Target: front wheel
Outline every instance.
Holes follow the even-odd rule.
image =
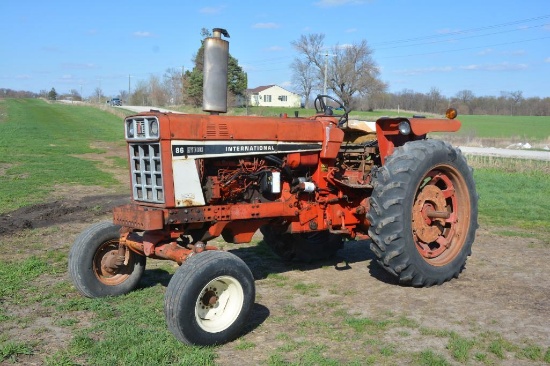
[[[186,344],[206,346],[225,343],[237,337],[244,326],[255,300],[255,292],[254,279],[248,266],[239,258],[231,253],[214,251],[209,251],[191,256],[186,260],[173,276],[167,288],[165,296],[165,314],[168,327],[178,340]]]
[[[132,291],[138,284],[143,274],[146,262],[146,258],[127,249],[124,257],[118,259],[119,253],[120,226],[107,222],[103,222],[91,226],[79,235],[71,248],[68,261],[69,273],[73,283],[79,292],[85,296],[91,298],[122,295]]]
[[[477,227],[477,195],[471,169],[459,150],[442,141],[434,140],[420,140],[407,143],[396,149],[392,155],[387,158],[385,165],[375,173],[373,183],[374,187],[370,201],[371,208],[367,217],[371,224],[369,234],[372,239],[371,249],[378,258],[378,262],[389,272],[398,277],[401,283],[416,286],[429,286],[442,283],[458,275],[462,270],[469,255]]]

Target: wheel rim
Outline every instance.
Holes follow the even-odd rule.
[[[133,257],[129,251],[126,251],[127,254],[123,264],[117,266],[112,264],[116,262],[116,257],[118,256],[119,242],[118,240],[111,240],[102,244],[95,253],[93,260],[93,270],[95,275],[99,281],[106,285],[113,286],[121,284],[131,275],[134,264],[133,261]]]
[[[418,251],[424,260],[432,265],[441,266],[448,264],[459,254],[465,242],[470,220],[470,199],[466,182],[457,169],[453,166],[443,165],[430,170],[423,178],[417,192],[413,206],[412,221],[413,240]]]
[[[244,292],[242,286],[235,278],[228,276],[220,276],[209,282],[201,291],[196,301],[195,312],[195,317],[198,324],[203,330],[212,333],[220,332],[228,328],[237,318],[241,311],[244,301]]]

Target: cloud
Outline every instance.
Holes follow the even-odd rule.
[[[347,43],[343,44],[339,44],[335,46],[338,49],[342,49],[342,50],[346,49],[351,48],[355,45],[352,44]]]
[[[356,28],[348,28],[350,29],[346,29],[345,32],[348,33],[353,33],[358,31],[358,29]]]
[[[522,49],[518,49],[520,50],[516,50],[506,51],[502,52],[503,55],[507,55],[518,56],[525,55],[526,53],[526,51]]]
[[[280,25],[276,23],[270,22],[266,23],[257,23],[252,26],[252,28],[259,29],[275,29],[280,27]]]
[[[458,67],[463,70],[486,71],[515,71],[528,69],[529,65],[524,63],[518,64],[514,64],[506,62],[495,64],[474,64],[462,66]]]
[[[16,74],[15,79],[20,80],[28,80],[32,78],[30,75],[26,74],[20,74],[22,75],[17,75]]]
[[[96,65],[92,63],[62,63],[61,66],[64,69],[75,69],[79,70],[88,69],[92,69],[96,68]]]
[[[321,0],[315,3],[316,6],[326,8],[331,7],[335,7],[347,5],[358,5],[368,2],[365,0]]]
[[[477,55],[484,56],[492,53],[493,51],[493,49],[492,48],[488,48],[486,49],[485,49],[477,53]]]
[[[264,49],[267,51],[274,52],[276,52],[283,51],[284,49],[283,47],[279,46],[272,46]]]
[[[460,30],[459,29],[455,29],[446,28],[438,30],[437,29],[436,33],[444,35],[447,34],[452,34],[460,32]]]
[[[284,88],[287,88],[292,86],[292,83],[289,81],[284,81],[284,82],[277,84],[280,86]]]
[[[550,57],[548,57],[543,61],[546,63],[550,63]]]
[[[396,70],[395,73],[409,76],[413,76],[432,73],[446,72],[450,72],[454,70],[455,69],[451,66],[445,66],[441,67],[434,67],[422,68],[410,69]]]
[[[141,38],[146,38],[151,37],[154,35],[150,32],[146,31],[137,31],[132,34],[134,37]]]
[[[226,7],[223,5],[219,6],[214,6],[204,7],[200,9],[199,10],[200,13],[205,14],[218,14]]]

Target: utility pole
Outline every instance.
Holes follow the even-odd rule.
[[[98,104],[100,104],[101,87],[101,79],[98,79],[99,84],[98,91]]]
[[[126,102],[128,105],[131,93],[131,84],[130,79],[131,81],[131,76],[129,73],[128,80],[128,100]]]
[[[185,93],[184,91],[185,85],[184,81],[185,79],[185,73],[183,72],[184,68],[183,64],[181,67],[181,103],[183,106],[183,97]]]
[[[325,55],[325,64],[324,79],[324,83],[323,94],[326,95],[327,83],[328,64],[328,51]]]

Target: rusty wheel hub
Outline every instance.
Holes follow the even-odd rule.
[[[93,263],[93,269],[96,276],[101,282],[107,285],[117,285],[125,281],[131,273],[128,270],[132,264],[130,262],[125,265],[126,257],[119,254],[119,245],[118,240],[111,240],[99,247],[94,256]],[[125,252],[129,255],[128,251]]]
[[[464,181],[452,167],[446,167],[429,172],[423,181],[428,182],[421,187],[413,205],[412,220],[413,236],[417,249],[424,259],[434,265],[444,265],[450,262],[459,251],[463,242],[461,238],[467,229],[467,221],[459,222],[459,216],[468,214],[462,211],[469,206],[468,202],[461,202],[468,197],[463,197],[462,193],[467,191]]]

